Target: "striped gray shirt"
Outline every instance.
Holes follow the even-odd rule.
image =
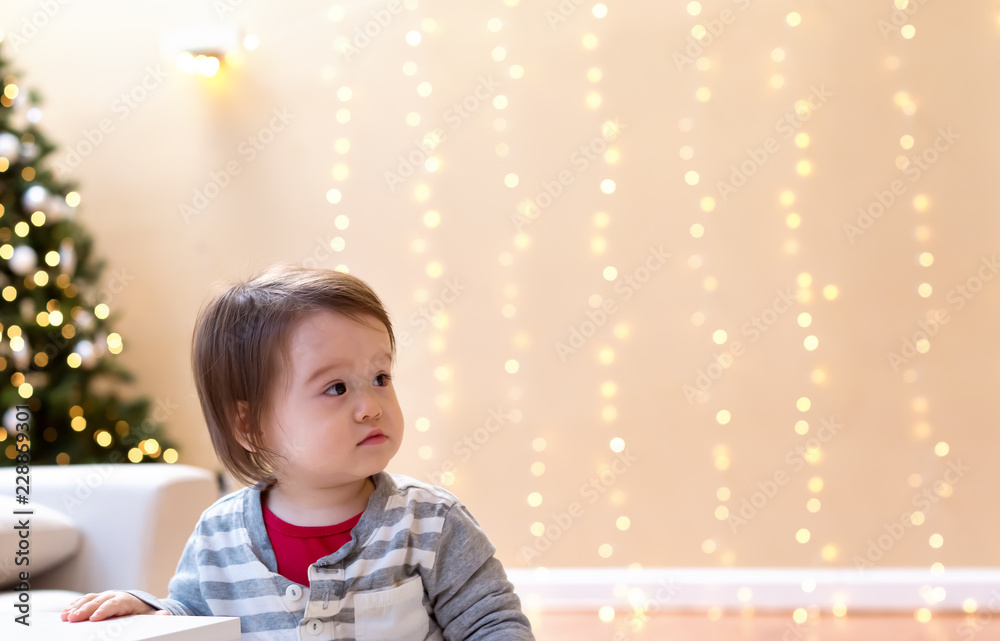
[[[204,511],[187,542],[165,600],[140,590],[124,590],[152,606],[178,615],[240,616],[243,641],[311,641],[356,639],[360,641],[422,641],[426,639],[510,641],[534,641],[529,622],[488,537],[463,504],[447,490],[406,476],[382,472],[371,477],[376,487],[358,524],[352,529],[352,540],[335,552],[317,560],[308,568],[309,586],[302,586],[278,574],[276,559],[264,526],[260,497],[264,482],[225,495]]]

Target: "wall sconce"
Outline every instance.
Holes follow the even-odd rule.
[[[164,33],[161,37],[161,51],[165,57],[174,61],[180,69],[189,74],[213,77],[218,73],[223,62],[238,52],[240,40],[239,29],[234,25],[215,25],[211,26],[193,26]]]
[[[210,77],[215,76],[221,65],[220,58],[215,53],[201,54],[195,55],[189,52],[184,52],[178,55],[176,61],[179,68],[189,74]]]

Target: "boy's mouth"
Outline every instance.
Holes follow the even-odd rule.
[[[367,437],[357,444],[360,445],[365,445],[378,444],[383,442],[387,440],[387,438],[381,430],[376,429],[369,433]]]

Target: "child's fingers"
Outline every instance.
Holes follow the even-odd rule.
[[[115,593],[111,591],[95,595],[88,600],[83,601],[68,613],[67,621],[78,621],[85,620],[91,617],[97,609],[109,600],[115,597]]]
[[[90,620],[94,621],[116,616],[120,615],[131,614],[133,609],[132,604],[125,601],[120,593],[112,593],[107,599],[100,603],[90,616]]]
[[[66,612],[66,621],[78,621],[87,619],[102,601],[99,601],[101,595],[96,595],[90,599],[82,600],[76,604]]]
[[[68,611],[74,609],[79,605],[85,601],[98,596],[96,593],[90,593],[83,596],[78,597],[72,601],[68,604],[64,611]]]
[[[108,591],[98,594],[90,594],[75,601],[61,613],[61,620],[71,622],[87,620],[97,621],[118,616],[137,614],[170,614],[165,611],[156,611],[149,605],[126,592],[116,591]]]
[[[75,600],[64,610],[62,618],[67,621],[74,621],[81,620],[87,617],[81,616],[82,611],[87,608],[87,606],[90,601],[99,596],[96,594],[88,594]],[[89,616],[89,612],[88,610],[87,616]]]

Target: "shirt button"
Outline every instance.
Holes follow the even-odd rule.
[[[314,635],[318,635],[322,630],[323,624],[317,619],[310,619],[306,621],[306,628],[310,633]]]
[[[287,586],[289,587],[286,590],[286,596],[294,600],[298,600],[302,595],[302,590],[300,586],[295,584]]]

